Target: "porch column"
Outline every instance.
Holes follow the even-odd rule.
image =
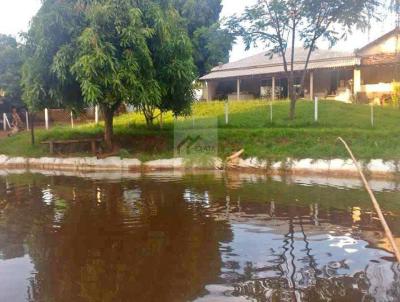
[[[216,88],[216,84],[213,82],[207,81],[206,84],[207,98],[206,96],[207,101],[212,101],[214,97]]]
[[[312,70],[310,73],[310,96],[311,100],[314,100],[314,73]]]
[[[276,90],[276,81],[275,77],[272,77],[272,100],[274,101],[276,98],[275,92]]]
[[[241,82],[240,84],[240,80],[238,77],[237,82],[237,101],[241,100],[240,99],[240,88]]]
[[[209,100],[209,94],[208,81],[204,81],[203,84],[203,99],[207,100],[208,102]]]
[[[357,95],[357,93],[361,92],[361,71],[358,67],[357,69],[354,69],[353,86],[354,84],[354,95]]]

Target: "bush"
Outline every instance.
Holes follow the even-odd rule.
[[[399,108],[400,98],[400,82],[393,82],[392,85],[392,103],[395,108]]]

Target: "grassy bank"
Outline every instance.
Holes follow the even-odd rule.
[[[173,156],[174,124],[202,127],[200,121],[206,119],[218,128],[218,154],[223,157],[242,148],[246,150],[246,157],[254,156],[270,159],[280,159],[288,157],[299,158],[347,158],[344,148],[335,141],[339,135],[348,140],[357,156],[363,159],[377,158],[390,159],[400,159],[400,109],[375,107],[375,126],[371,127],[370,114],[370,107],[365,105],[351,105],[328,101],[319,102],[319,122],[314,122],[314,107],[312,103],[304,101],[298,103],[296,120],[288,120],[288,102],[276,102],[273,107],[273,122],[270,121],[270,109],[267,102],[253,101],[250,102],[232,102],[229,106],[229,125],[225,125],[224,103],[219,102],[195,104],[193,108],[193,116],[175,121],[171,115],[164,116],[163,130],[159,129],[158,120],[154,129],[147,129],[143,117],[139,114],[128,114],[117,117],[115,121],[116,144],[122,149],[121,155],[143,159],[166,158]],[[79,126],[73,129],[67,126],[58,126],[49,131],[43,130],[37,131],[37,141],[82,138],[101,136],[103,127],[89,124]],[[0,140],[0,154],[28,156],[38,157],[48,155],[46,147],[39,145],[31,146],[29,133],[23,133],[17,136]]]

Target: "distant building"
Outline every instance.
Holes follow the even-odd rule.
[[[396,28],[360,49],[353,52],[346,52],[330,50],[317,50],[313,52],[309,64],[306,79],[304,98],[312,99],[316,96],[345,102],[349,102],[355,99],[365,100],[390,96],[394,79],[400,82],[400,28]],[[287,79],[282,61],[282,57],[278,55],[270,56],[267,51],[263,53],[243,59],[239,61],[220,65],[212,69],[210,73],[200,79],[203,83],[203,99],[208,100],[222,99],[239,100],[258,98],[269,98],[274,99],[287,98],[288,94]],[[301,72],[304,68],[307,54],[307,50],[300,48],[296,49],[294,66],[296,78],[295,82],[299,85]]]

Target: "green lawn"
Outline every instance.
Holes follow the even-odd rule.
[[[352,105],[329,101],[321,101],[319,105],[319,123],[314,122],[314,104],[306,101],[297,102],[297,118],[293,122],[288,119],[289,106],[287,102],[275,102],[273,108],[273,120],[271,124],[269,103],[260,101],[249,101],[245,102],[232,102],[229,106],[229,125],[225,125],[224,102],[201,103],[193,105],[193,117],[180,118],[176,123],[170,114],[165,116],[163,130],[158,129],[158,121],[153,129],[147,129],[143,117],[139,114],[129,114],[116,117],[115,124],[116,144],[122,149],[121,155],[145,159],[173,157],[174,125],[193,127],[201,127],[201,121],[206,120],[212,124],[218,125],[218,151],[220,156],[224,157],[244,147],[246,157],[255,156],[268,159],[299,158],[348,158],[344,148],[336,142],[336,137],[341,136],[349,142],[356,156],[362,159],[380,158],[387,159],[400,159],[400,110],[389,107],[383,108],[375,107],[375,126],[371,127],[370,114],[370,107],[366,105]],[[0,154],[31,156],[45,156],[47,151],[42,145],[31,146],[29,133],[25,133],[14,137],[0,140]],[[101,136],[102,132],[101,126],[83,125],[74,129],[59,126],[47,131],[43,130],[37,131],[37,141],[52,139],[65,139]]]

